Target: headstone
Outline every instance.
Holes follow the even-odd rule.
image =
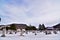
[[[5,37],[5,29],[6,31],[5,27],[2,32],[2,33],[1,37]]]
[[[20,37],[21,36],[25,36],[23,35],[25,31],[25,29],[21,29]]]
[[[52,32],[55,34],[57,34],[57,31],[55,30]]]
[[[45,33],[46,35],[51,34],[51,31],[47,31],[49,30],[45,31]]]
[[[34,34],[37,35],[37,33]]]

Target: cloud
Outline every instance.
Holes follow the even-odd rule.
[[[31,4],[34,6],[30,6],[31,8],[31,10],[27,13],[31,13],[33,17],[28,19],[28,22],[31,22],[33,24],[34,23],[38,23],[36,24],[42,23],[43,25],[43,23],[50,26],[55,24],[58,23],[59,23],[60,17],[60,7],[59,3],[58,3],[55,1],[56,2],[47,0],[43,1],[43,0],[42,1],[40,0],[39,2],[39,0],[37,1],[35,0],[34,3]],[[42,2],[41,4],[40,1]],[[57,6],[57,4],[58,4],[58,5]]]
[[[22,23],[31,24],[37,26],[39,24],[43,24],[43,22],[46,26],[50,26],[60,22],[59,19],[60,21],[60,4],[59,6],[60,2],[59,4],[58,0],[57,1],[55,0],[56,1],[52,0],[21,0],[23,1],[15,0],[11,1],[13,0],[10,1],[4,4],[4,7],[2,9],[0,13],[2,13],[0,15],[5,16],[6,16],[4,20],[5,20],[7,21],[4,23],[11,23],[15,22],[18,23]],[[19,4],[19,2],[20,2],[20,3]],[[7,19],[8,20],[6,20],[6,19]]]

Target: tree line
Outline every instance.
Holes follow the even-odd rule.
[[[37,26],[34,26],[30,25],[25,28],[25,30],[45,30],[46,29],[44,24],[41,25],[40,23],[38,28],[35,27]],[[11,25],[9,26],[11,27],[6,27],[6,30],[10,29],[11,30],[17,30],[15,25],[13,24]]]

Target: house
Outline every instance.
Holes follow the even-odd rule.
[[[4,25],[0,25],[0,30],[6,26]]]
[[[10,27],[10,25],[0,25],[0,30],[4,29],[2,28]]]
[[[56,30],[60,30],[60,23],[54,26],[52,27]]]
[[[55,28],[51,27],[46,27],[47,30],[53,30]]]

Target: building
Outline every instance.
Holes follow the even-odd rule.
[[[51,27],[46,27],[47,30],[53,30],[55,28]]]
[[[52,27],[56,30],[60,30],[60,23],[54,26]]]

